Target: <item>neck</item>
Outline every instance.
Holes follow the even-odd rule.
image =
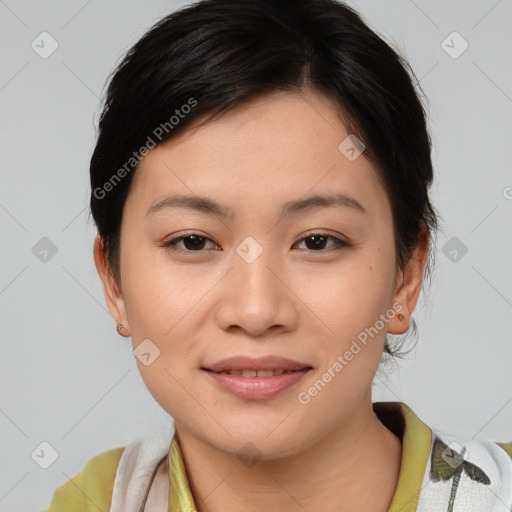
[[[402,448],[400,439],[384,426],[373,411],[370,393],[365,400],[343,424],[307,449],[283,458],[259,461],[251,467],[244,467],[236,455],[219,450],[192,436],[177,424],[176,429],[197,511],[202,512],[216,512],[276,510],[280,507],[287,511],[330,512],[349,512],[358,511],[386,512],[392,500],[398,479]]]

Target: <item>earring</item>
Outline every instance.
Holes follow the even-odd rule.
[[[117,325],[117,330],[118,334],[119,334],[124,337],[129,337],[129,335],[130,335],[128,331],[126,331],[127,333],[125,334],[120,331],[123,329],[125,329],[124,325],[120,324]]]
[[[405,323],[405,318],[403,314],[401,313],[400,312],[397,316],[399,320],[401,323]]]

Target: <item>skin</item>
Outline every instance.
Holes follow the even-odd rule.
[[[99,235],[93,251],[111,315],[130,332],[134,348],[148,337],[161,353],[148,367],[137,361],[143,380],[158,403],[173,417],[198,512],[282,510],[307,512],[387,511],[395,490],[400,468],[401,442],[373,413],[370,388],[383,350],[386,331],[397,335],[406,331],[419,295],[428,247],[428,229],[424,233],[412,257],[402,272],[396,265],[391,205],[373,164],[363,155],[350,162],[337,148],[349,134],[334,103],[310,89],[300,95],[280,92],[254,99],[217,120],[198,128],[197,121],[176,137],[152,149],[140,163],[124,207],[120,242],[121,280],[117,284],[107,266]],[[217,387],[201,367],[236,354],[279,355],[311,365],[313,369],[297,385],[269,400],[242,400]],[[298,394],[309,389],[361,333],[396,303],[401,304],[404,324],[395,317],[306,405],[298,402]],[[279,213],[283,203],[316,193],[330,193],[336,191],[352,196],[367,210],[364,214],[352,208],[323,207],[281,217]],[[181,208],[163,209],[146,216],[148,208],[164,197],[177,193],[206,196],[232,209],[233,215],[227,218]],[[253,237],[264,251],[249,264],[235,250],[247,236]],[[190,230],[209,239],[198,249],[183,239],[174,251],[161,245],[168,239],[190,235]],[[351,244],[338,249],[331,238],[317,249],[307,237],[313,228]],[[260,451],[258,461],[248,468],[236,455],[248,441]]]

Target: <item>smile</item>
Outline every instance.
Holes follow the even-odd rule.
[[[208,377],[213,382],[215,386],[241,399],[248,400],[264,400],[274,398],[299,383],[312,368],[306,368],[299,370],[228,370],[217,372],[209,370],[203,369]]]
[[[245,377],[270,377],[280,375],[284,373],[290,373],[293,371],[280,369],[268,370],[250,370],[228,370],[214,373],[226,374],[237,375]]]

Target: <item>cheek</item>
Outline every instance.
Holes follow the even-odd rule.
[[[343,260],[337,268],[333,268],[327,281],[325,277],[325,270],[319,270],[318,279],[311,278],[308,282],[309,290],[304,287],[303,292],[314,305],[315,310],[337,337],[345,339],[356,336],[361,330],[374,324],[379,317],[389,306],[389,302],[392,296],[394,271],[393,262],[393,252],[386,248],[368,248],[363,250],[359,250]],[[321,287],[316,287],[314,283],[322,283]]]
[[[206,293],[208,284],[204,277],[204,273],[197,268],[193,270],[193,265],[186,267],[166,262],[164,249],[158,248],[136,248],[127,244],[123,268],[123,288],[127,314],[134,337],[139,338],[153,337],[160,339],[166,336],[172,337],[173,331],[181,329],[186,322],[181,322],[198,304],[202,296]]]
[[[332,278],[328,290],[324,295],[323,303],[319,302],[314,309],[320,312],[320,316],[329,330],[324,329],[324,333],[318,341],[318,352],[321,362],[315,374],[298,391],[299,403],[303,405],[311,417],[320,418],[327,425],[341,420],[362,398],[369,390],[382,355],[387,323],[380,316],[387,311],[390,297],[390,283],[393,276],[390,272],[392,258],[375,257],[375,253],[369,250],[368,257],[359,254],[358,260],[344,266],[342,271]]]
[[[318,398],[311,399],[325,414],[336,416],[336,412],[329,410],[334,395],[338,405],[350,408],[351,404],[356,403],[367,391],[371,385],[376,369],[381,359],[387,327],[385,319],[381,315],[389,309],[389,302],[391,297],[393,273],[393,250],[373,248],[363,251],[359,251],[355,257],[345,263],[331,280],[322,306],[317,306],[325,323],[330,328],[325,333],[320,348],[321,354],[321,365],[315,378],[319,379],[318,386]],[[387,318],[393,318],[389,313]]]

